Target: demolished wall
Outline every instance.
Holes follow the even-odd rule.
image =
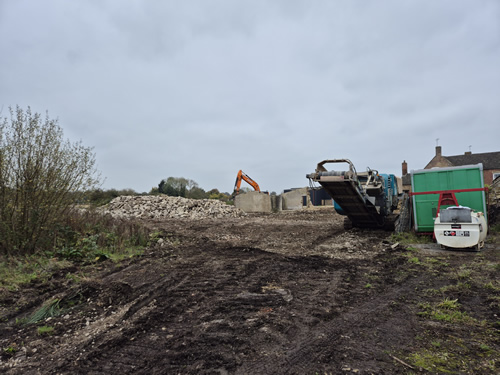
[[[236,207],[245,212],[252,213],[268,213],[272,212],[271,198],[268,194],[256,191],[250,192],[239,194],[235,197],[235,207]]]
[[[305,188],[294,189],[281,195],[281,210],[296,210],[304,208],[304,195],[306,198],[306,206],[310,205],[310,199],[308,191],[308,188],[304,187]]]

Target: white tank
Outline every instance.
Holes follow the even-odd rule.
[[[444,247],[457,248],[474,248],[479,251],[484,245],[484,241],[487,234],[487,224],[483,212],[473,212],[470,208],[461,206],[453,206],[440,211],[434,223],[434,235],[438,244]]]

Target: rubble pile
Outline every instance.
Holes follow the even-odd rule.
[[[160,220],[167,218],[177,218],[194,219],[217,218],[239,217],[247,215],[242,211],[219,200],[203,199],[198,200],[179,197],[174,197],[163,195],[155,196],[121,196],[114,199],[104,208],[105,211],[116,217],[136,218]]]

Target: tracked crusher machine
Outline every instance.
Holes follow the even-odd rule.
[[[393,174],[380,174],[375,170],[368,168],[366,172],[357,173],[353,163],[347,159],[332,159],[319,162],[314,173],[305,176],[311,181],[319,183],[331,197],[334,201],[335,210],[340,214],[345,215],[344,226],[347,230],[353,227],[366,228],[382,228],[392,231],[397,215],[392,212],[397,209],[398,201],[398,190],[396,178]],[[324,164],[342,164],[349,165],[348,170],[327,170]]]

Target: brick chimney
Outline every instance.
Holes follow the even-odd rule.
[[[408,168],[406,161],[403,161],[402,166],[402,176],[404,176],[408,174],[408,170],[407,166]]]
[[[441,146],[436,146],[436,156],[440,156],[439,157],[442,155],[442,151]]]
[[[473,153],[470,151],[466,151],[464,155],[470,155]]]

